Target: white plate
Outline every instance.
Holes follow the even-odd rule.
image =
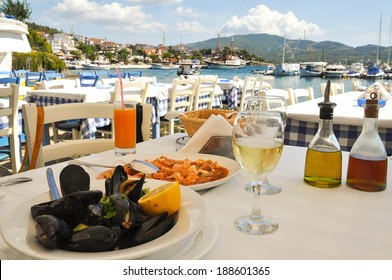
[[[39,244],[35,239],[35,222],[31,216],[30,209],[32,205],[50,200],[49,192],[45,193],[25,202],[7,215],[4,219],[1,228],[3,237],[7,244],[15,250],[25,255],[38,259],[134,259],[146,256],[171,247],[192,235],[202,226],[206,215],[204,202],[199,194],[188,188],[181,187],[181,208],[179,212],[178,220],[174,227],[166,234],[150,242],[137,246],[125,249],[107,252],[91,253],[84,253],[61,250],[49,250]],[[162,181],[152,180],[146,183],[146,187],[153,188],[162,185]]]
[[[193,161],[199,159],[208,160],[208,159],[216,161],[222,166],[228,169],[230,173],[226,177],[219,180],[214,181],[206,183],[187,186],[186,187],[196,191],[202,190],[218,186],[223,184],[227,182],[240,171],[240,167],[236,161],[229,158],[224,157],[215,155],[207,154],[203,154],[187,153],[175,152],[177,153],[161,154],[140,154],[130,155],[121,159],[125,162],[129,162],[133,159],[148,160],[153,160],[161,156],[165,156],[171,159],[181,160],[187,158]],[[107,158],[103,163],[108,164]]]
[[[214,245],[217,237],[217,227],[215,223],[211,218],[207,217],[204,222],[202,226],[196,233],[170,248],[170,250],[162,250],[157,253],[152,254],[140,259],[147,260],[195,260],[201,258],[204,254],[208,252],[210,248]]]

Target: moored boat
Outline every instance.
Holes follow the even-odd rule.
[[[327,65],[323,73],[321,74],[327,78],[342,78],[345,73],[347,72],[346,67],[340,64],[331,64]]]
[[[383,78],[384,74],[384,72],[375,64],[374,64],[370,66],[367,71],[364,75],[364,78],[367,79],[376,79]]]
[[[283,63],[277,65],[275,71],[275,76],[295,76],[300,74],[300,64],[298,63]]]
[[[82,69],[85,70],[108,70],[111,68],[107,65],[102,65],[98,63],[85,63],[83,64],[82,65]]]
[[[348,78],[359,78],[363,76],[366,72],[366,70],[363,64],[364,63],[358,62],[354,63],[352,63],[348,71],[344,74],[343,73],[343,77]]]
[[[301,63],[300,76],[301,77],[319,77],[321,76],[324,69],[324,67],[328,64],[325,62],[304,62],[306,63]]]
[[[180,65],[173,64],[167,63],[152,63],[151,66],[152,69],[171,70],[176,69],[178,69]]]

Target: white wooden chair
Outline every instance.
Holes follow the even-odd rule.
[[[173,135],[174,131],[175,121],[178,121],[179,111],[188,111],[192,110],[194,94],[195,94],[197,79],[183,79],[175,78],[172,82],[172,87],[169,91],[170,99],[168,112],[165,116],[161,121],[166,122],[168,122],[168,133]]]
[[[314,99],[314,93],[313,88],[309,87],[310,88],[297,88],[299,89],[288,88],[288,91],[290,95],[290,99],[292,100],[292,104],[296,104],[302,101],[301,100],[301,99],[310,100]]]
[[[34,168],[43,167],[45,163],[61,159],[97,153],[115,148],[113,139],[76,139],[52,144],[44,146],[40,143],[36,164]],[[67,104],[61,104],[43,107],[44,113],[43,125],[65,120],[89,118],[106,118],[113,119],[113,104],[105,103],[69,103]],[[28,146],[29,158],[33,159],[33,152],[36,139],[37,129],[37,106],[33,103],[23,105],[22,109],[25,125],[26,141]]]
[[[336,95],[337,94],[341,94],[345,92],[344,84],[342,83],[331,83],[330,92],[330,96]],[[321,83],[320,86],[322,95],[324,96],[326,85],[326,83]]]
[[[244,81],[244,84],[242,88],[241,101],[240,99],[239,109],[241,110],[242,106],[243,108],[244,102],[246,97],[255,95],[256,84],[257,82],[257,78],[253,76],[247,76]]]
[[[201,103],[207,103],[207,109],[212,109],[213,103],[217,82],[217,77],[213,76],[209,76],[211,77],[199,77],[197,80],[195,92],[193,101],[194,105],[194,110],[198,110]]]
[[[18,172],[20,168],[21,164],[20,144],[18,126],[19,117],[18,116],[18,105],[19,85],[11,84],[10,87],[0,87],[0,98],[4,99],[8,99],[9,105],[6,107],[0,108],[0,117],[8,119],[8,128],[4,128],[0,129],[0,137],[8,137],[9,141],[10,150],[9,151],[9,156],[11,163],[11,170],[14,174]],[[7,158],[8,156],[8,150],[7,152]]]
[[[67,79],[47,80],[46,80],[39,82],[38,81],[35,85],[37,89],[37,90],[56,89],[70,89],[78,87],[80,87],[80,81],[78,78],[73,80]]]
[[[287,106],[290,105],[294,104],[291,96],[288,90],[282,89],[270,89],[268,90],[264,90],[260,91],[258,95],[263,96],[279,96],[285,98]]]
[[[123,86],[124,100],[129,100],[144,104],[146,103],[147,95],[150,83],[146,82],[128,81],[130,82],[123,82]],[[120,101],[121,99],[121,87],[120,82],[118,79],[115,83],[115,85],[114,92],[112,98],[113,101]]]
[[[275,77],[273,76],[260,75],[260,76],[257,80],[256,86],[258,89],[258,91],[267,90],[272,89],[273,88],[274,80],[275,82]]]

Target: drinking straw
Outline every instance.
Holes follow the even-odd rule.
[[[118,67],[116,67],[116,70],[118,77],[120,85],[121,99],[121,107],[123,111],[124,109],[124,98],[123,87],[122,80]]]

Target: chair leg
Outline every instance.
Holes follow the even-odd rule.
[[[72,138],[73,140],[77,140],[81,138],[81,136],[78,130],[74,128],[72,130]]]
[[[54,143],[58,143],[59,142],[58,137],[58,131],[55,126],[55,123],[52,123],[51,125],[53,133],[53,139]]]

